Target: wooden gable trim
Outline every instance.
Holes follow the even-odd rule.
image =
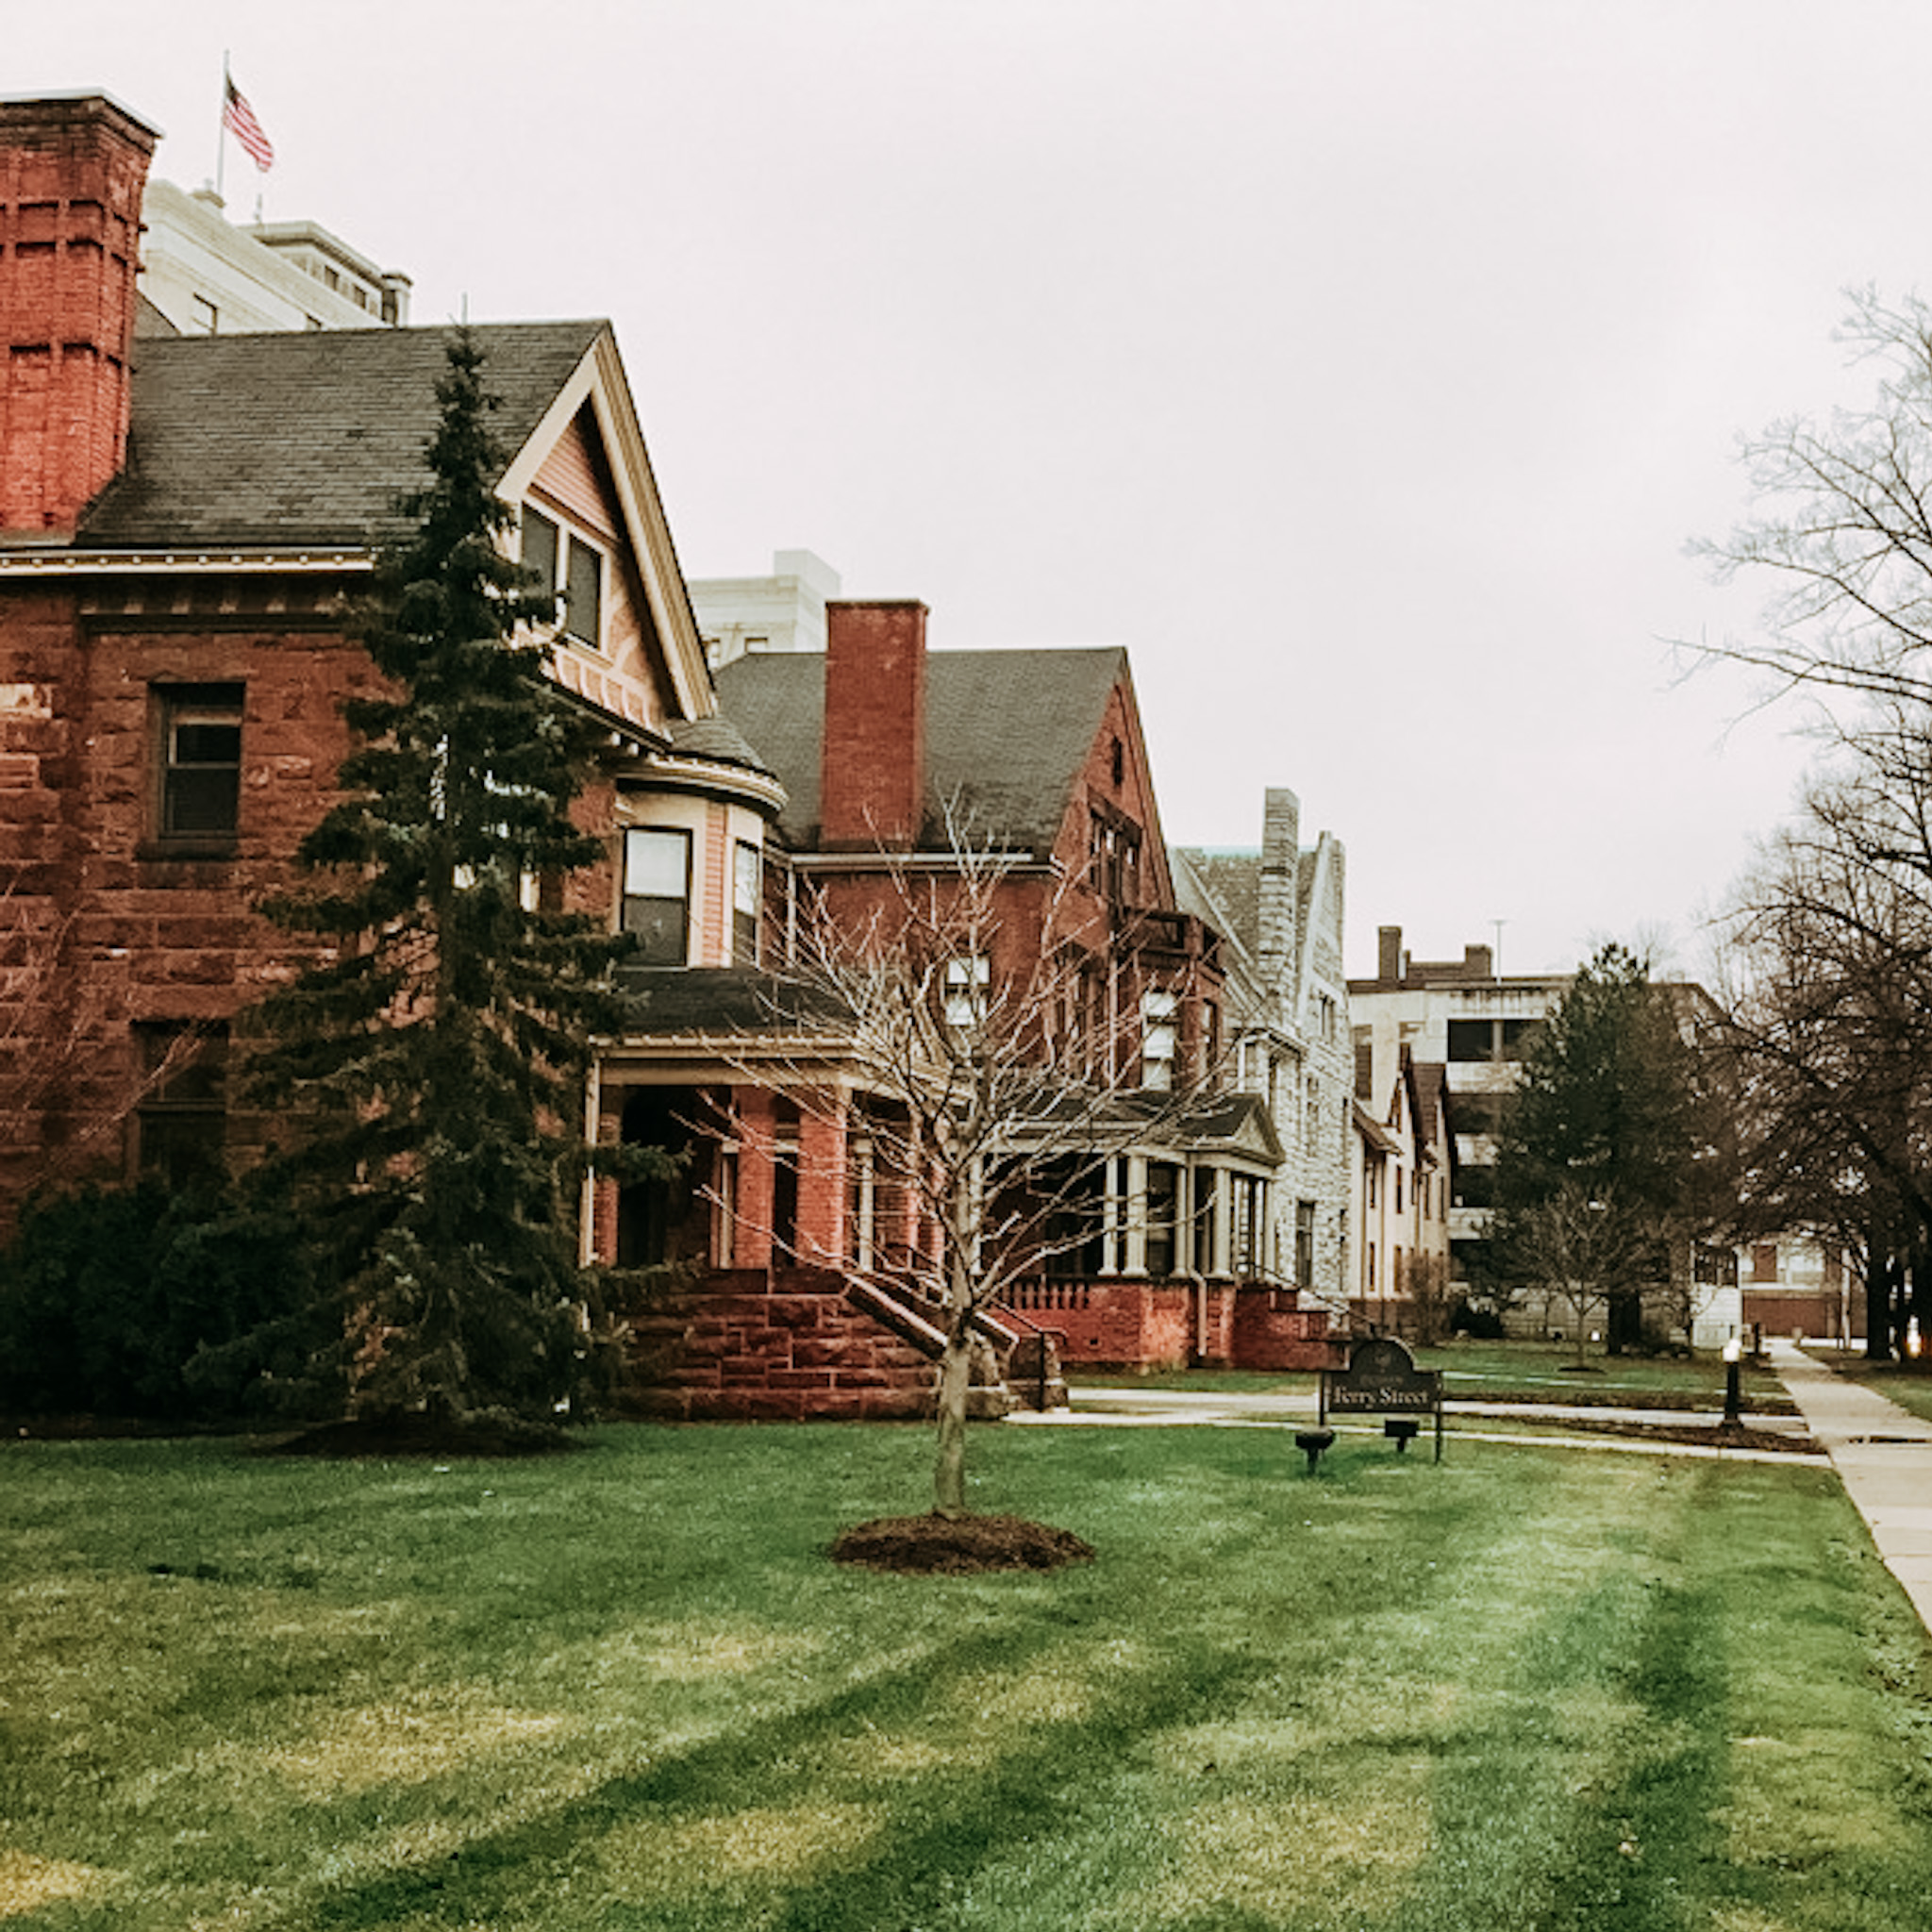
[[[552,451],[571,434],[579,411],[588,404],[602,442],[625,543],[664,656],[664,670],[676,715],[687,720],[711,716],[717,709],[701,641],[614,336],[607,327],[559,391],[540,424],[507,469],[498,493],[514,504],[530,492]]]

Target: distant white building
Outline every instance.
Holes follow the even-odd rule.
[[[140,292],[179,334],[233,334],[406,325],[411,280],[400,272],[383,270],[325,228],[308,222],[242,225],[230,223],[212,190],[189,192],[158,178],[148,182],[142,205],[143,241]]]
[[[1448,1129],[1454,1137],[1448,1230],[1452,1281],[1466,1288],[1475,1274],[1491,1218],[1497,1130],[1504,1100],[1516,1085],[1525,1049],[1536,1025],[1561,1001],[1572,974],[1498,975],[1491,946],[1468,945],[1460,961],[1415,961],[1403,947],[1401,926],[1379,927],[1376,977],[1350,979],[1347,991],[1357,1060],[1357,1092],[1377,1110],[1394,1090],[1406,1051],[1417,1064],[1444,1068]]]
[[[772,575],[763,576],[688,580],[688,589],[708,659],[714,670],[752,652],[824,652],[826,647],[826,602],[841,595],[841,575],[808,549],[774,552]]]

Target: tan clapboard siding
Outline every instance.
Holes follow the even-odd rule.
[[[588,407],[580,410],[539,467],[530,494],[600,542],[612,564],[606,580],[604,656],[615,672],[648,688],[655,694],[650,709],[654,723],[675,709],[659,688],[660,675],[645,643],[656,632],[641,604],[637,564],[622,536],[624,518],[608,481],[609,472],[594,419]]]

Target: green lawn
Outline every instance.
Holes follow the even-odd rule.
[[[1312,1480],[1284,1436],[1265,1430],[979,1429],[972,1446],[980,1500],[1074,1527],[1099,1548],[1096,1563],[1054,1574],[914,1580],[842,1571],[822,1556],[838,1525],[921,1502],[930,1458],[924,1430],[824,1427],[605,1429],[593,1454],[525,1465],[340,1466],[248,1459],[222,1441],[6,1445],[0,1460],[0,1923],[42,1928],[640,1928],[1273,1932],[1575,1932],[1586,1926],[1754,1932],[1922,1932],[1932,1787],[1932,1652],[1828,1472],[1452,1442],[1443,1465],[1348,1438]]]

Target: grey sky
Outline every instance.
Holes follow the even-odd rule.
[[[924,597],[937,645],[1122,642],[1130,647],[1170,839],[1255,843],[1264,786],[1286,784],[1348,846],[1351,970],[1373,970],[1375,926],[1401,923],[1419,956],[1455,956],[1502,920],[1505,970],[1568,966],[1597,938],[1672,928],[1682,965],[1698,965],[1695,924],[1787,804],[1803,758],[1785,713],[1748,717],[1749,685],[1724,671],[1676,687],[1664,640],[1747,626],[1760,595],[1714,591],[1682,545],[1726,530],[1745,506],[1736,437],[1868,391],[1830,337],[1849,284],[1904,292],[1924,278],[1932,8],[1868,0],[1566,5],[1557,0],[662,0],[96,3],[8,22],[0,91],[103,86],[164,126],[157,172],[190,187],[212,174],[223,47],[278,151],[264,212],[314,219],[416,281],[415,320],[606,314],[615,321],[685,568],[695,576],[757,573],[778,547],[810,547],[841,571],[848,594]],[[230,211],[249,213],[255,172],[230,146]]]

